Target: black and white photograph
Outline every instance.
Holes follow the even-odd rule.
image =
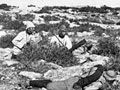
[[[120,90],[120,0],[0,0],[0,90]]]

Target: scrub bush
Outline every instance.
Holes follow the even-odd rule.
[[[7,36],[2,36],[0,39],[0,47],[3,48],[12,48],[13,46],[12,39],[13,41],[14,36],[12,35],[5,35]]]
[[[120,52],[120,48],[116,45],[115,41],[110,38],[103,38],[99,40],[98,41],[97,50],[93,51],[94,54],[97,54],[107,56],[119,57]]]
[[[21,22],[17,20],[14,21],[9,21],[6,23],[5,24],[3,28],[6,29],[11,29],[18,30],[23,26],[25,25]]]
[[[26,68],[30,69],[31,70],[35,71],[37,70],[33,69],[31,63],[39,60],[42,59],[48,62],[52,62],[56,64],[64,67],[68,66],[72,66],[78,64],[77,61],[77,60],[73,55],[73,54],[69,52],[66,48],[62,47],[58,47],[55,45],[51,45],[47,39],[42,40],[37,46],[29,45],[31,46],[26,46],[23,51],[23,53],[18,56],[17,61],[19,61],[26,66]],[[39,70],[36,71],[39,72],[40,72],[40,68]]]

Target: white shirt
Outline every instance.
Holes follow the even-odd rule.
[[[50,41],[51,43],[56,43],[58,46],[62,46],[64,45],[69,49],[72,47],[72,44],[70,38],[66,34],[64,38],[61,38],[58,35],[54,36],[51,38],[51,41]],[[60,39],[58,40],[58,39]],[[61,42],[63,42],[61,43]],[[62,44],[63,43],[63,45]],[[60,41],[59,41],[60,40]]]
[[[27,31],[23,31],[19,33],[12,41],[13,44],[18,47],[21,48],[28,42],[31,40],[32,35],[29,35],[25,32]]]

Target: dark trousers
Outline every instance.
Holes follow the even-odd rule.
[[[45,80],[47,79],[43,80],[30,80],[29,85],[30,86],[38,88],[44,88],[42,87],[46,88],[48,83],[53,82],[50,80]]]
[[[86,40],[84,39],[82,40],[76,44],[72,46],[72,48],[68,50],[72,53],[75,49],[76,49],[80,47],[86,43]]]
[[[95,71],[96,72],[91,75],[80,79],[79,78],[78,82],[76,82],[73,86],[74,89],[75,87],[75,85],[82,87],[80,88],[85,88],[83,87],[87,86],[92,83],[96,81],[100,78],[103,73],[104,69],[102,65],[97,65],[94,67],[97,67],[97,70]]]

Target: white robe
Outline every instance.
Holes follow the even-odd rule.
[[[64,45],[69,49],[72,47],[72,43],[70,39],[66,34],[64,38],[61,38],[58,35],[51,37],[51,41],[50,41],[51,43],[56,43],[57,44],[57,46],[62,46]],[[58,40],[58,39],[60,39]],[[61,43],[61,42],[63,42]],[[59,40],[60,40],[60,41]]]

